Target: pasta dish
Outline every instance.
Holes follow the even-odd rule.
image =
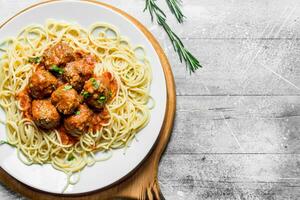
[[[76,24],[49,20],[43,25],[31,25],[25,28],[15,37],[8,38],[0,44],[0,104],[6,115],[6,119],[2,122],[6,125],[7,143],[17,149],[19,159],[27,165],[36,164],[51,164],[55,169],[65,172],[68,176],[68,184],[76,184],[69,179],[74,173],[79,172],[86,166],[90,166],[98,161],[108,159],[111,155],[111,149],[126,148],[141,129],[146,126],[150,118],[151,98],[149,94],[152,72],[144,50],[141,46],[133,47],[127,39],[121,35],[115,27],[109,24],[101,23],[92,24],[88,30]],[[106,156],[96,156],[100,152],[104,152]]]

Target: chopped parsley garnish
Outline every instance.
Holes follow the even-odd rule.
[[[86,91],[83,91],[81,94],[84,98],[85,99],[89,97],[90,95],[90,93]]]
[[[112,97],[112,92],[113,91],[109,90],[109,97]]]
[[[65,85],[64,88],[65,91],[72,89],[72,86],[70,85]]]
[[[68,161],[71,161],[75,159],[76,158],[72,155],[68,157]]]
[[[80,115],[80,111],[76,111],[75,113],[76,115]]]
[[[105,102],[107,98],[106,97],[105,95],[101,95],[98,99],[97,101],[102,104],[103,103]]]
[[[32,57],[28,59],[28,62],[31,63],[40,63],[42,59],[42,57]]]
[[[94,88],[94,89],[98,89],[99,87],[99,83],[97,82],[95,78],[91,78],[90,81],[91,81]]]
[[[52,71],[58,74],[62,75],[64,72],[64,70],[56,65],[52,65],[50,69],[50,71]]]

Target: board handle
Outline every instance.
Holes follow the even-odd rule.
[[[159,184],[157,180],[157,178],[155,178],[154,182],[147,187],[144,193],[141,197],[140,199],[143,200],[165,200],[165,199],[160,189]]]

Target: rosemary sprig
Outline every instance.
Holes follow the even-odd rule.
[[[182,42],[178,36],[172,31],[170,27],[167,23],[166,20],[166,16],[163,11],[159,8],[155,1],[157,0],[146,0],[145,10],[143,11],[148,10],[151,16],[152,22],[154,19],[154,15],[156,18],[156,20],[159,25],[163,27],[167,34],[172,44],[174,49],[177,53],[179,57],[181,62],[184,60],[187,68],[189,69],[190,73],[195,72],[198,68],[202,67],[197,59],[187,50]]]
[[[166,2],[168,6],[171,11],[175,16],[177,20],[179,23],[183,23],[183,21],[185,17],[182,12],[180,8],[181,2],[181,0],[166,0]]]

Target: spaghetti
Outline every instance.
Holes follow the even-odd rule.
[[[82,170],[86,165],[90,166],[98,161],[108,159],[111,155],[111,150],[114,149],[127,147],[138,132],[148,123],[150,116],[148,101],[152,99],[149,94],[149,89],[151,81],[151,68],[142,47],[132,47],[128,40],[120,35],[118,31],[114,26],[104,23],[95,23],[87,30],[76,24],[71,24],[52,20],[48,20],[45,25],[31,25],[25,28],[14,38],[9,38],[2,42],[0,46],[1,57],[0,64],[0,104],[6,115],[7,142],[16,147],[19,159],[27,165],[36,164],[50,164],[55,168],[68,174],[68,184],[75,184],[78,180],[74,182],[70,181],[71,175]],[[109,71],[118,82],[118,90],[113,100],[104,106],[110,115],[109,121],[101,125],[100,130],[86,132],[73,144],[64,144],[58,130],[42,130],[29,118],[23,117],[24,108],[15,96],[25,89],[35,68],[33,64],[27,61],[31,59],[41,57],[46,49],[62,40],[75,50],[96,55],[98,62],[94,69],[94,74],[101,74]],[[97,158],[96,152],[110,152],[107,157]]]

